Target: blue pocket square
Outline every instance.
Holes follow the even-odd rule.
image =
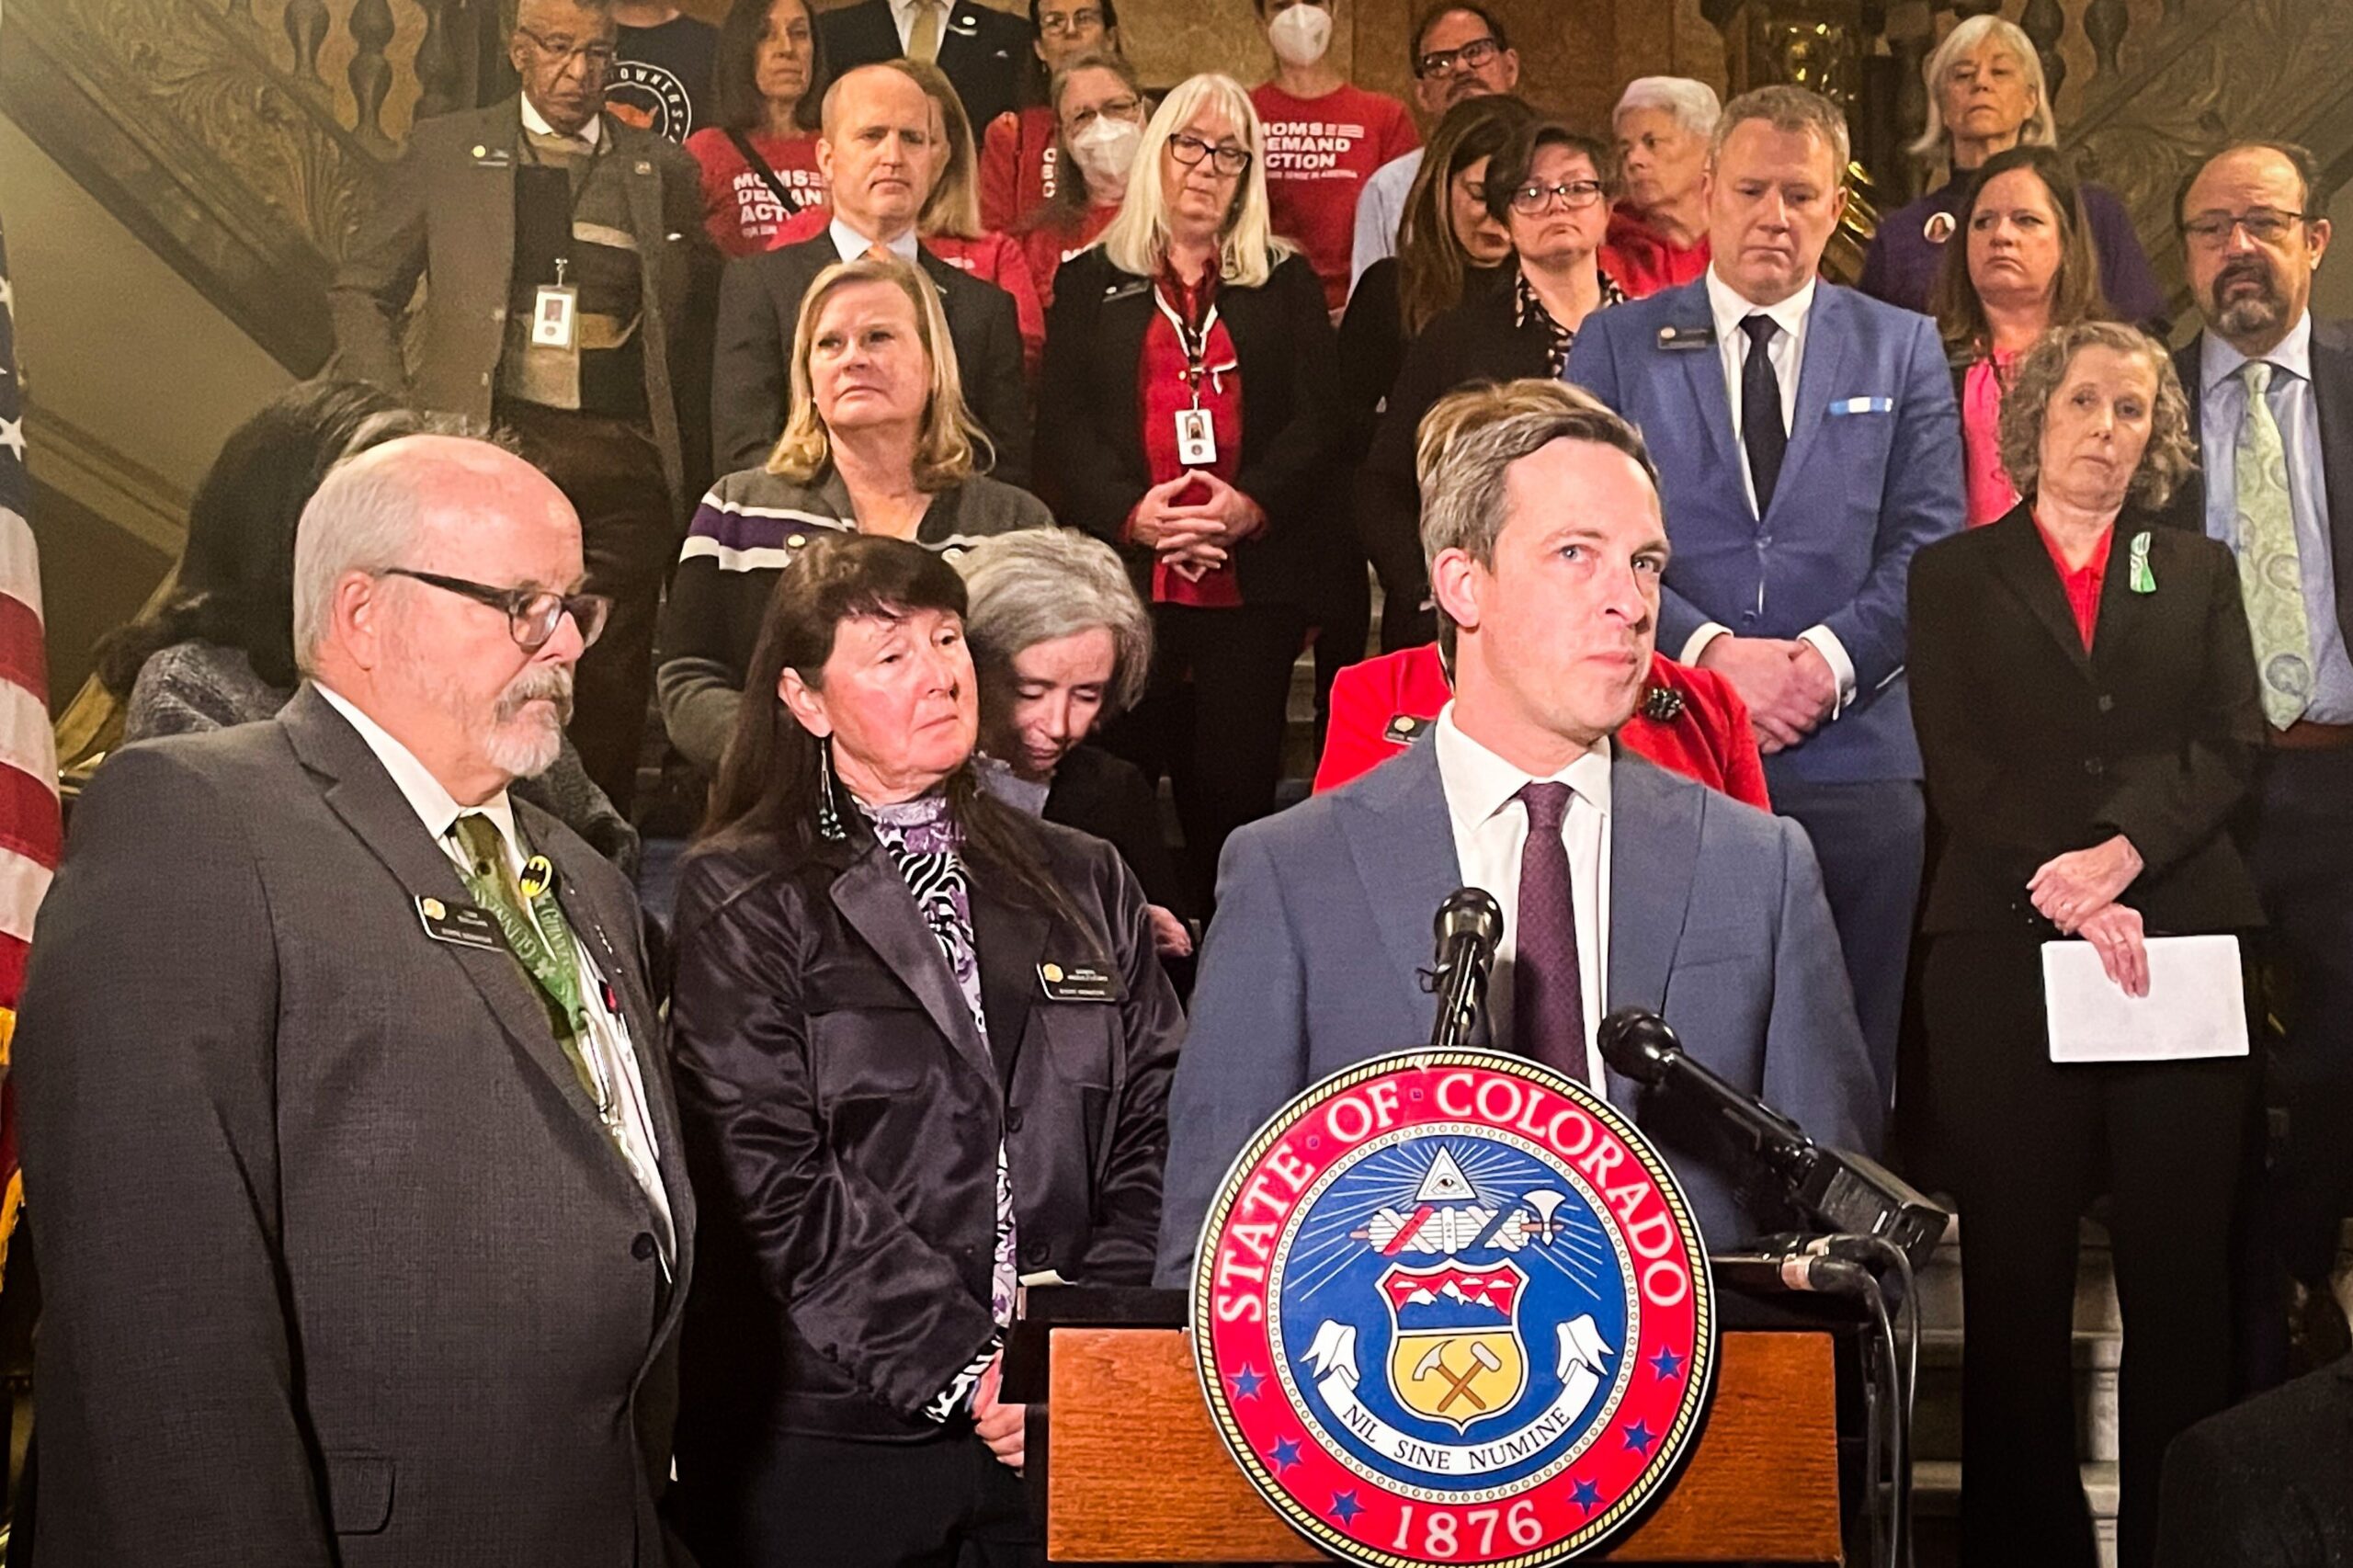
[[[1830,415],[1843,415],[1893,413],[1895,400],[1887,397],[1856,396],[1831,401],[1826,411]]]

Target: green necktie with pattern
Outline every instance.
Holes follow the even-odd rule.
[[[528,897],[512,874],[498,825],[484,812],[466,812],[458,818],[451,830],[466,858],[460,875],[473,898],[497,922],[513,955],[531,979],[546,1010],[551,1030],[601,1117],[610,1114],[603,1085],[587,1061],[584,1042],[587,1024],[571,930],[551,887]]]
[[[2237,371],[2247,391],[2246,409],[2235,443],[2235,518],[2237,563],[2258,667],[2263,711],[2273,728],[2284,731],[2297,722],[2310,702],[2313,680],[2313,656],[2283,439],[2266,396],[2276,369],[2267,361],[2248,360]]]

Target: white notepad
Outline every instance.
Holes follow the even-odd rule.
[[[2151,989],[2145,997],[2131,997],[2107,976],[2094,945],[2084,940],[2050,941],[2041,948],[2051,1060],[2058,1063],[2151,1062],[2243,1056],[2249,1053],[2249,1034],[2238,940],[2230,935],[2146,938]]]

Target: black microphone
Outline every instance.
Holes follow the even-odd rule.
[[[1877,1291],[1877,1285],[1869,1273],[1857,1264],[1802,1250],[1757,1254],[1711,1255],[1708,1263],[1714,1281],[1757,1294],[1797,1292],[1859,1296]]]
[[[1503,914],[1495,897],[1480,888],[1464,886],[1447,897],[1435,915],[1437,1014],[1430,1040],[1431,1050],[1458,1049],[1468,1040],[1483,1002],[1494,955],[1503,931]]]
[[[1600,1025],[1597,1046],[1608,1065],[1639,1084],[1704,1106],[1745,1139],[1799,1206],[1838,1233],[1883,1237],[1906,1254],[1916,1267],[1926,1263],[1944,1232],[1949,1216],[1899,1177],[1864,1156],[1818,1145],[1797,1124],[1688,1056],[1667,1023],[1653,1011],[1630,1007],[1615,1011]]]

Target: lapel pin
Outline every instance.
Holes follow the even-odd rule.
[[[536,899],[555,886],[556,875],[552,863],[543,855],[533,855],[527,863],[519,881],[520,890],[527,899]]]
[[[649,161],[640,160],[635,163],[634,171],[638,176],[644,176],[653,174],[653,166]]]
[[[2157,585],[2149,562],[2152,536],[2146,529],[2135,534],[2130,551],[2129,573],[2129,586],[2133,593],[2143,595],[2154,594]]]
[[[1957,231],[1957,221],[1953,214],[1942,210],[1931,214],[1924,224],[1923,236],[1930,244],[1942,245],[1949,242]]]

